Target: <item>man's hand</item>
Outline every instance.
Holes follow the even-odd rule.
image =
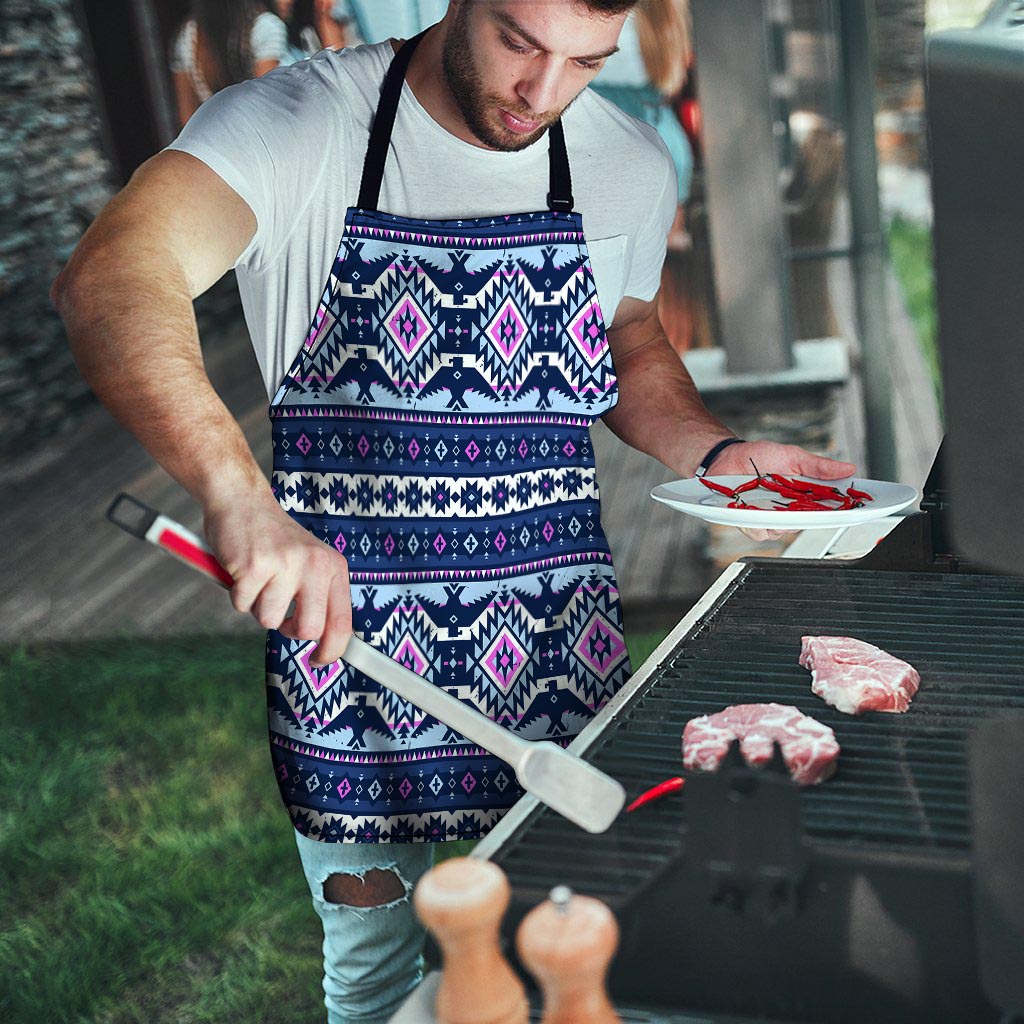
[[[851,476],[856,472],[856,464],[839,461],[816,455],[797,446],[767,441],[756,441],[730,445],[714,461],[708,471],[708,476],[738,475],[753,476],[756,470],[763,474],[778,473],[783,475],[825,480],[833,480]],[[742,529],[745,535],[756,541],[776,539],[788,531],[753,529]]]
[[[841,479],[856,472],[856,465],[816,455],[795,445],[789,445],[768,441],[756,441],[730,445],[714,460],[707,475],[755,475],[755,466],[762,474],[775,473],[827,480]]]
[[[267,499],[207,507],[204,522],[206,536],[217,557],[235,581],[230,596],[237,611],[251,614],[264,628],[280,630],[284,635],[296,640],[320,640],[312,662],[322,666],[341,658],[352,632],[351,602],[348,567],[345,558],[290,519],[269,494]]]

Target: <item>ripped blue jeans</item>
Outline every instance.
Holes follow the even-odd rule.
[[[323,923],[324,993],[328,1024],[384,1024],[422,978],[422,954],[424,931],[415,918],[410,897],[417,880],[433,865],[433,844],[350,844],[317,842],[295,831],[296,843],[316,912]],[[377,906],[353,906],[327,899],[323,885],[334,875],[362,877],[374,870],[394,873],[404,890],[403,895]]]

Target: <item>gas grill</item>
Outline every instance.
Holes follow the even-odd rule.
[[[733,565],[590,732],[573,749],[623,783],[632,796],[680,769],[682,728],[688,719],[737,703],[789,703],[833,728],[842,746],[837,776],[803,791],[789,782],[780,758],[774,772],[748,769],[736,755],[715,776],[690,776],[683,792],[622,816],[605,835],[586,836],[551,812],[523,809],[482,845],[512,881],[513,903],[504,925],[509,945],[522,916],[558,883],[606,901],[619,918],[623,938],[609,980],[616,1005],[644,1010],[804,1021],[999,1021],[1001,1016],[982,993],[972,897],[972,815],[967,738],[972,726],[1024,706],[1024,579],[951,570],[948,552],[915,569],[892,570],[878,564],[906,563],[931,536],[938,511],[908,518],[868,559],[848,564],[753,559]],[[810,692],[808,673],[797,664],[802,634],[856,636],[916,665],[923,683],[909,713],[852,718],[833,710]]]

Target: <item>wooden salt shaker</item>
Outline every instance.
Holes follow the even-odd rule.
[[[418,917],[434,936],[443,953],[443,970],[436,998],[435,1013],[438,1024],[527,1024],[528,1005],[523,985],[501,953],[498,935],[500,922],[510,900],[510,886],[502,870],[490,862],[471,858],[455,858],[440,863],[421,878],[414,892],[413,902]]]
[[[566,886],[558,886],[552,891],[548,900],[534,908],[523,920],[517,935],[517,949],[521,960],[537,980],[545,998],[542,1024],[620,1024],[620,1019],[609,999],[605,986],[605,974],[618,945],[618,924],[606,905],[594,898],[575,895]]]

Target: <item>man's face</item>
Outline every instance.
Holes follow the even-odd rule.
[[[617,49],[618,36],[626,15],[599,15],[582,4],[567,0],[458,0],[444,45],[443,66],[447,84],[469,128],[489,148],[508,151],[522,149],[536,140],[596,75],[608,55]]]

